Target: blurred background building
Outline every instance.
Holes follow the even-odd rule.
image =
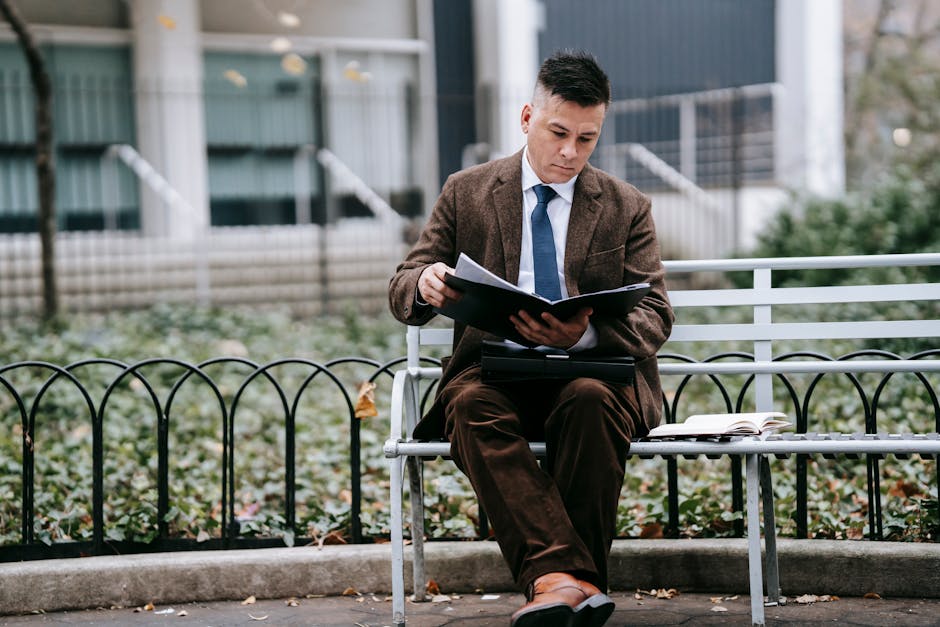
[[[214,304],[285,303],[306,314],[351,301],[370,311],[384,307],[387,280],[428,212],[446,176],[463,167],[518,150],[525,142],[518,121],[541,59],[562,47],[594,52],[612,78],[614,100],[593,162],[654,196],[654,210],[666,258],[723,257],[745,248],[791,190],[833,196],[843,193],[843,15],[839,0],[353,0],[18,0],[20,11],[39,42],[54,85],[58,276],[63,307],[68,311],[99,310],[171,301]],[[0,317],[40,311],[39,244],[36,235],[37,194],[33,162],[34,100],[26,64],[12,30],[0,26]]]

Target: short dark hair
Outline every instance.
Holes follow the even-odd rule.
[[[609,105],[611,98],[610,82],[606,74],[599,65],[595,57],[588,52],[564,50],[556,52],[542,63],[538,74],[536,88],[542,87],[549,96],[558,95],[564,100],[574,102],[582,106],[592,106],[600,104]]]

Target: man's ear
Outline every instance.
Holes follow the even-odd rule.
[[[531,104],[528,103],[523,106],[521,114],[521,128],[524,134],[528,132],[529,124],[531,120],[533,109]]]

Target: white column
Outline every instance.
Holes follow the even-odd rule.
[[[826,196],[839,196],[844,190],[842,10],[841,0],[784,0],[776,3],[777,43],[776,57],[777,79],[783,86],[776,123],[776,157],[777,179],[783,186]]]
[[[168,206],[146,187],[141,185],[142,230],[148,235],[190,239],[203,232],[209,225],[207,157],[204,120],[203,67],[198,0],[131,0],[133,24],[137,131],[138,151],[168,182],[185,201],[177,207]]]
[[[473,0],[476,82],[478,86],[478,115],[482,116],[482,123],[477,126],[484,135],[480,140],[489,142],[492,155],[509,155],[524,146],[525,137],[520,128],[521,109],[531,98],[540,61],[538,51],[538,34],[544,20],[544,13],[541,3],[536,0]]]
[[[418,56],[419,78],[419,124],[415,132],[414,147],[412,155],[413,164],[423,164],[417,168],[419,172],[417,182],[423,191],[423,205],[428,214],[440,190],[438,158],[429,156],[438,154],[437,103],[436,70],[434,50],[435,43],[434,22],[434,9],[432,0],[417,0],[416,7],[418,38],[425,42],[426,47]]]

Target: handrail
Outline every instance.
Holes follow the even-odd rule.
[[[126,165],[133,173],[168,205],[173,213],[179,216],[192,215],[197,212],[193,207],[133,146],[126,144],[116,144],[108,146],[103,157],[106,162],[118,159]],[[199,303],[205,306],[211,303],[211,277],[207,250],[200,240],[204,234],[188,230],[185,235],[192,240],[196,262],[196,292]],[[117,181],[111,181],[109,186],[112,190],[117,189]],[[104,194],[104,198],[112,198],[108,194]],[[106,215],[114,212],[106,210]]]
[[[322,147],[313,149],[317,161],[332,175],[350,187],[356,198],[366,206],[378,219],[391,225],[400,225],[404,219],[360,177],[331,150]]]

